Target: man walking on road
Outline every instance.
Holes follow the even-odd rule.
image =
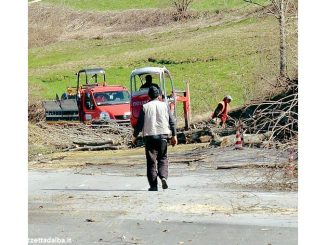
[[[176,129],[176,122],[174,117],[166,104],[158,99],[159,95],[159,91],[155,86],[150,86],[148,93],[150,100],[148,103],[144,104],[139,116],[138,121],[133,134],[133,144],[135,144],[138,135],[142,130],[145,143],[145,149],[147,165],[147,176],[150,187],[149,191],[158,191],[158,187],[157,175],[161,180],[163,190],[168,188],[167,180],[168,176],[168,169],[167,146],[168,135],[172,132],[172,136],[171,145],[173,146],[177,144]],[[157,167],[155,166],[157,161]]]

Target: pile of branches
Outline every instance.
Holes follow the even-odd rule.
[[[45,122],[40,122],[35,124],[29,124],[29,145],[31,146],[42,145],[43,147],[47,146],[50,150],[59,151],[74,151],[97,150],[107,150],[105,149],[115,150],[125,148],[129,146],[132,136],[132,132],[131,128],[113,123],[109,125],[98,126],[86,125],[82,123],[72,124],[50,125]]]
[[[28,121],[34,123],[42,122],[45,121],[45,111],[41,102],[36,102],[38,103],[30,103],[28,106]]]
[[[298,134],[298,80],[287,81],[288,82],[282,93],[279,94],[266,101],[254,103],[246,107],[243,113],[245,115],[251,115],[243,121],[245,128],[248,133],[261,133],[270,132],[269,142],[274,140],[285,143],[290,141],[297,140]]]

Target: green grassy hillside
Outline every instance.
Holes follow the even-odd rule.
[[[43,2],[62,5],[76,9],[85,10],[98,10],[102,11],[111,10],[141,9],[152,8],[165,8],[173,6],[171,0],[122,0],[85,0],[44,0]],[[190,9],[197,10],[217,10],[234,8],[238,8],[247,5],[243,0],[194,0],[192,4],[190,5]],[[265,3],[267,0],[258,0],[255,2],[261,3]]]
[[[234,97],[233,106],[241,105],[250,99],[254,98],[268,90],[268,83],[278,75],[278,24],[276,18],[263,14],[261,14],[236,20],[221,22],[211,19],[212,24],[200,25],[204,20],[199,19],[179,24],[168,25],[159,29],[155,29],[112,35],[105,38],[77,39],[67,39],[43,46],[29,49],[29,99],[33,101],[47,99],[54,99],[57,92],[60,96],[68,86],[76,86],[74,73],[83,68],[102,67],[106,69],[109,83],[114,84],[121,84],[129,87],[129,75],[133,69],[145,66],[165,66],[172,72],[177,88],[182,88],[186,80],[190,82],[193,115],[211,111],[219,100],[226,94],[230,94]],[[289,73],[294,75],[296,71],[296,48],[289,55]],[[209,3],[215,2],[206,0],[206,6],[203,1],[196,1],[196,4],[204,3],[201,8],[210,8]],[[296,38],[288,39],[294,48],[296,46]],[[120,5],[127,7],[127,1],[119,1]],[[159,1],[150,1],[156,8]],[[98,1],[100,2],[113,3],[118,1]],[[157,62],[149,62],[149,57]],[[84,1],[73,1],[77,4]]]

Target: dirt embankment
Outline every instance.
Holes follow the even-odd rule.
[[[173,9],[168,9],[164,10],[160,9],[132,10],[127,10],[119,12],[113,11],[108,12],[88,11],[79,11],[57,6],[38,4],[29,5],[29,46],[31,47],[40,46],[59,41],[78,39],[103,39],[114,33],[135,32],[149,28],[163,26],[175,22]]]
[[[87,11],[75,10],[60,6],[44,4],[42,2],[29,5],[28,23],[29,33],[29,47],[37,47],[61,41],[72,40],[97,39],[104,39],[122,35],[128,35],[138,33],[151,33],[169,31],[173,28],[185,28],[185,24],[188,28],[195,27],[205,27],[214,25],[218,25],[229,22],[236,21],[255,15],[265,15],[267,12],[267,7],[252,8],[250,7],[236,10],[214,11],[188,11],[186,19],[180,20],[179,15],[174,8],[158,9],[135,9],[120,11],[108,11],[104,12],[96,11]]]

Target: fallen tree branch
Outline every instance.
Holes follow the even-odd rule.
[[[216,168],[216,170],[222,169],[226,169],[243,168],[279,168],[283,168],[289,166],[289,163],[285,162],[287,163],[274,163],[268,164],[254,163],[236,164],[232,164],[218,165]],[[297,165],[295,165],[294,169],[297,169]]]
[[[73,143],[81,146],[97,146],[106,145],[108,144],[115,145],[114,141],[111,139],[107,139],[109,140],[101,141],[73,141]]]
[[[64,151],[90,151],[107,150],[119,150],[124,148],[124,146],[116,146],[108,144],[107,145],[95,146],[87,146],[72,148],[70,148]]]

